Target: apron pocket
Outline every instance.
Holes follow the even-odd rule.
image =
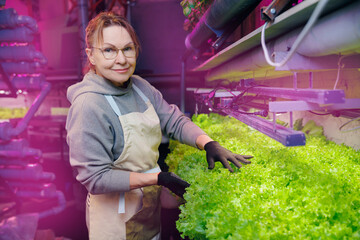
[[[156,185],[153,186],[143,187],[142,207],[139,211],[126,222],[126,238],[134,240],[147,240],[152,238],[160,232],[160,212],[161,208],[160,203],[160,195],[161,187]]]

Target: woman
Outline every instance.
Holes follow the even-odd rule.
[[[67,139],[70,149],[70,163],[77,171],[77,179],[88,189],[86,220],[90,239],[156,239],[159,234],[159,197],[161,186],[165,186],[181,198],[189,184],[172,173],[161,172],[157,165],[158,149],[163,133],[172,138],[191,146],[206,150],[209,168],[214,168],[214,161],[221,161],[223,165],[231,170],[228,161],[233,162],[236,166],[241,167],[240,162],[251,163],[245,159],[252,157],[236,155],[223,148],[209,137],[188,118],[183,115],[175,105],[169,105],[163,98],[160,92],[139,76],[133,75],[140,46],[138,39],[133,29],[126,20],[110,12],[100,14],[90,21],[86,29],[86,51],[91,69],[81,82],[69,87],[67,95],[71,103],[66,126],[68,132]]]

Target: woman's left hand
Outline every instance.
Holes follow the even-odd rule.
[[[248,155],[241,155],[233,153],[229,150],[221,146],[218,142],[214,141],[211,141],[206,144],[205,144],[204,148],[206,152],[206,156],[208,164],[208,169],[213,169],[215,165],[216,160],[217,161],[221,162],[224,167],[228,169],[229,169],[230,173],[234,171],[231,167],[228,161],[232,162],[233,164],[239,168],[243,166],[239,163],[248,164],[252,162],[246,159],[250,159],[254,156]]]

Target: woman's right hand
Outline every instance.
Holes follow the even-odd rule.
[[[160,172],[158,175],[158,185],[164,186],[165,187],[172,191],[173,193],[182,198],[183,198],[183,194],[187,191],[184,190],[191,185],[190,184],[183,180],[178,176],[175,174],[171,172]]]

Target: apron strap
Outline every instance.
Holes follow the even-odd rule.
[[[121,116],[122,115],[120,110],[112,96],[113,95],[104,95],[106,99],[112,108],[114,112],[115,112],[117,116]],[[146,104],[149,100],[138,87],[134,84],[132,86],[133,88],[139,95]]]
[[[114,111],[117,115],[117,116],[121,116],[122,115],[121,112],[112,96],[110,95],[104,95],[106,99]]]
[[[149,100],[139,88],[134,84],[132,86],[137,93],[138,93],[145,103],[149,101]]]
[[[106,99],[118,117],[122,115],[120,110],[115,101],[112,95],[104,95]],[[118,213],[125,213],[125,192],[120,192],[119,205],[118,209]],[[133,88],[142,99],[146,104],[149,100],[138,87],[134,84],[132,86]],[[144,172],[145,173],[154,173],[161,172],[161,170],[158,165],[157,167],[154,168]]]
[[[160,173],[161,171],[160,167],[158,166],[154,168],[146,171],[143,173]]]
[[[125,213],[125,192],[120,192],[119,205],[118,211],[119,215],[121,213]],[[157,173],[161,172],[161,170],[159,166],[158,166],[154,168],[146,171],[143,173]]]

